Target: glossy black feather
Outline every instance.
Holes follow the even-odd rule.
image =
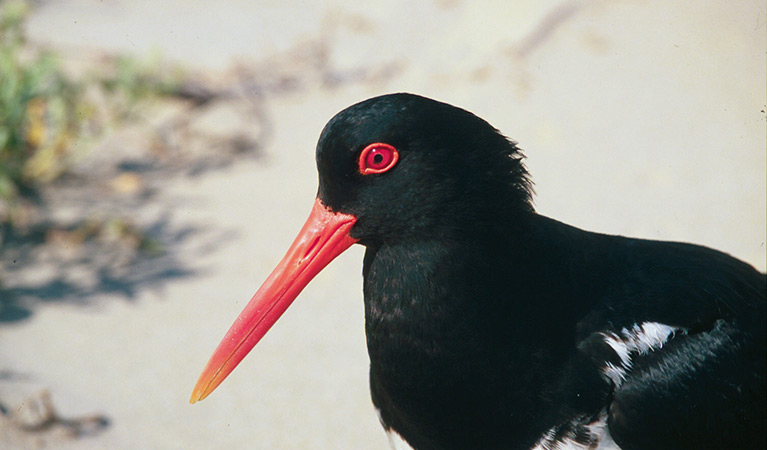
[[[594,437],[581,425],[606,413],[611,435],[625,449],[765,449],[765,275],[724,253],[691,244],[650,241],[587,232],[536,214],[532,209],[530,182],[519,149],[485,121],[461,109],[413,95],[397,94],[371,99],[344,110],[329,122],[318,141],[319,197],[331,209],[353,214],[359,219],[351,234],[367,247],[364,262],[364,294],[372,396],[385,424],[418,449],[530,449],[550,430],[588,445]],[[603,374],[606,363],[621,364],[621,359],[604,337],[649,321],[680,330],[662,347],[643,355],[632,355],[632,364],[619,386]],[[400,150],[400,162],[388,173],[364,176],[357,171],[358,152],[372,142],[386,142]]]

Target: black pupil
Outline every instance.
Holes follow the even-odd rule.
[[[373,156],[373,162],[376,164],[381,164],[383,161],[384,160],[384,156],[382,154],[378,153]]]

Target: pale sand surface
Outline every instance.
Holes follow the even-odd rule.
[[[386,449],[388,444],[369,399],[361,288],[361,248],[353,248],[321,273],[252,353],[211,397],[193,406],[186,403],[197,375],[229,325],[286,249],[308,213],[316,191],[313,150],[321,128],[334,113],[352,103],[384,92],[409,91],[440,99],[476,112],[522,145],[535,183],[538,212],[589,230],[659,239],[689,241],[720,249],[765,270],[765,6],[762,1],[668,2],[663,0],[558,2],[553,1],[495,2],[442,1],[438,2],[289,2],[100,1],[43,2],[29,24],[33,40],[63,47],[143,52],[158,48],[165,56],[201,70],[223,70],[235,59],[254,61],[279,54],[302,42],[325,41],[334,68],[392,67],[392,74],[370,82],[343,84],[334,89],[314,87],[270,99],[266,106],[274,130],[263,157],[199,176],[173,178],[163,185],[150,207],[134,212],[140,224],[163,212],[175,228],[193,227],[201,232],[175,251],[195,273],[138,291],[132,302],[107,292],[85,307],[65,302],[39,306],[28,319],[0,325],[0,367],[27,375],[27,382],[0,382],[0,396],[12,404],[36,385],[48,388],[62,416],[102,412],[111,424],[97,436],[48,442],[48,448],[172,449],[253,448]]]

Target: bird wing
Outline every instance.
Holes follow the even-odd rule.
[[[607,423],[611,436],[622,449],[766,449],[765,370],[767,365],[765,345],[766,299],[767,278],[750,266],[720,252],[695,245],[626,239],[620,241],[609,283],[601,300],[578,325],[580,335],[579,348],[594,364],[612,390],[607,395]]]
[[[616,348],[625,364],[606,369],[604,373],[614,380],[616,388],[608,410],[607,422],[612,437],[621,447],[635,449],[765,449],[765,392],[764,375],[765,367],[764,336],[755,336],[736,321],[717,320],[711,330],[695,333],[661,328],[656,338],[668,334],[666,341],[646,339],[657,346],[638,348],[632,340],[637,336],[631,330],[621,339],[617,336],[608,336],[608,343]],[[637,329],[658,332],[653,326],[645,325]]]

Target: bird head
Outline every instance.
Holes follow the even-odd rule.
[[[498,216],[513,219],[514,214],[532,211],[530,183],[518,148],[487,122],[463,109],[412,94],[392,94],[373,98],[349,107],[332,118],[322,132],[317,146],[316,157],[319,174],[319,189],[311,214],[285,256],[238,317],[208,362],[193,391],[191,403],[202,400],[220,384],[263,336],[315,275],[339,254],[355,243],[376,246],[434,236],[448,239],[453,235],[474,231],[498,222]]]
[[[506,211],[530,211],[530,184],[517,147],[486,121],[465,110],[420,96],[409,94],[391,94],[370,99],[347,108],[331,119],[322,132],[318,143],[316,156],[319,175],[318,199],[331,210],[353,215],[358,219],[350,234],[365,245],[437,235],[446,236]]]

